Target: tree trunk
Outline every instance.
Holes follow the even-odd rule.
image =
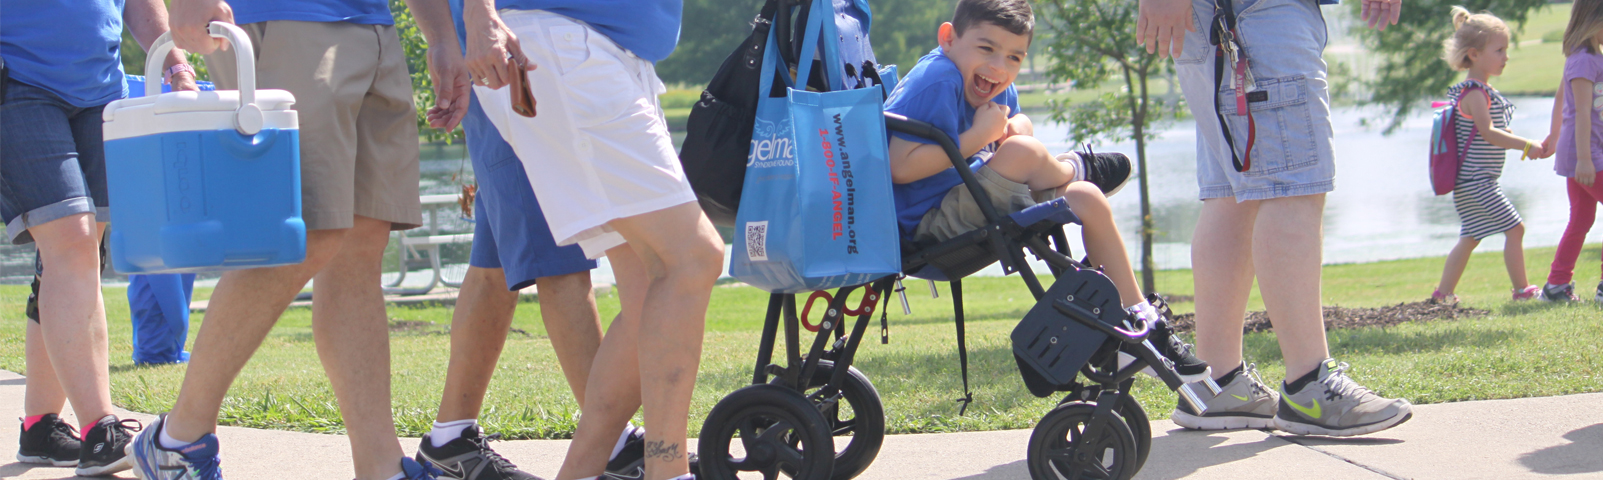
[[[1131,113],[1132,138],[1136,145],[1136,158],[1138,173],[1141,222],[1141,276],[1144,293],[1156,293],[1155,268],[1153,257],[1153,235],[1154,227],[1151,212],[1147,170],[1145,128],[1149,94],[1146,83],[1149,63],[1141,62],[1139,70],[1132,70],[1128,65],[1122,69],[1127,85],[1127,96]]]

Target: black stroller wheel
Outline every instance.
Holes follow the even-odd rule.
[[[1128,479],[1134,476],[1136,468],[1136,442],[1122,417],[1113,414],[1099,434],[1092,438],[1085,434],[1096,408],[1095,404],[1081,403],[1068,403],[1055,408],[1040,421],[1032,432],[1027,457],[1028,468],[1033,480],[1084,479]],[[1075,451],[1085,442],[1090,442],[1097,453],[1093,458],[1078,458]]]
[[[1132,474],[1140,471],[1144,466],[1150,452],[1152,437],[1152,431],[1149,418],[1144,409],[1133,396],[1127,394],[1122,396],[1118,411],[1130,430],[1136,443],[1136,460],[1135,469]]]
[[[835,454],[833,480],[844,480],[854,478],[865,470],[873,462],[882,446],[885,433],[885,422],[883,405],[876,389],[863,373],[854,367],[850,367],[843,385],[838,386],[842,397],[833,407],[821,410],[833,436],[849,438],[847,445]],[[829,381],[835,371],[834,362],[821,359],[806,392],[812,394]]]
[[[790,478],[798,480],[828,480],[833,470],[834,452],[830,430],[824,417],[813,404],[794,390],[775,385],[753,385],[739,389],[717,403],[705,420],[698,444],[700,460],[700,479],[731,480],[741,478],[744,471],[755,474],[743,478],[779,479],[782,472]],[[730,449],[737,441],[742,448],[741,456],[736,457]]]

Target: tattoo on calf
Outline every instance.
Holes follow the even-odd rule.
[[[665,461],[672,461],[677,460],[683,457],[681,446],[678,442],[670,444],[664,441],[647,441],[645,455],[648,458],[659,458]]]

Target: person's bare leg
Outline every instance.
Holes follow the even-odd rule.
[[[722,268],[722,240],[696,204],[692,202],[637,216],[614,220],[609,224],[625,237],[636,258],[621,255],[613,260],[614,268],[635,261],[650,278],[637,328],[635,344],[647,435],[645,452],[646,478],[667,479],[688,473],[687,452],[688,410],[699,364],[706,311],[712,288]],[[623,424],[610,418],[609,423],[587,423],[592,412],[622,408],[598,406],[597,393],[613,377],[606,377],[599,383],[593,377],[587,393],[587,410],[558,479],[571,479],[601,473],[614,437]],[[597,360],[596,371],[603,371],[601,362],[611,354],[606,344],[612,343],[615,334],[609,331]]]
[[[1505,265],[1515,292],[1519,292],[1530,284],[1525,269],[1525,264],[1523,252],[1523,236],[1525,230],[1522,223],[1505,232],[1505,242],[1504,255]]]
[[[1324,210],[1325,194],[1279,198],[1262,201],[1254,227],[1252,244],[1255,269],[1260,289],[1285,361],[1286,379],[1296,379],[1312,371],[1325,359],[1330,357],[1322,316],[1321,296],[1322,240],[1322,214]],[[1239,339],[1241,332],[1238,328],[1236,334]]]
[[[1247,304],[1254,276],[1253,225],[1258,213],[1259,201],[1237,203],[1233,197],[1204,200],[1192,241],[1192,261],[1194,282],[1196,350],[1197,357],[1212,366],[1212,375],[1216,379],[1230,372],[1234,367],[1242,364],[1242,336]]]
[[[1465,270],[1471,255],[1480,242],[1472,237],[1460,237],[1458,242],[1450,252],[1445,262],[1442,276],[1437,290],[1445,295],[1453,293]]]
[[[1058,162],[1050,153],[1042,142],[1031,136],[1014,136],[1004,140],[986,166],[1011,181],[1027,185],[1033,191],[1046,191],[1066,185],[1075,178],[1074,164],[1069,162]]]
[[[1067,202],[1082,224],[1082,238],[1087,254],[1097,266],[1102,267],[1104,272],[1119,290],[1122,306],[1129,307],[1145,302],[1145,298],[1133,272],[1132,266],[1107,199],[1096,185],[1086,182],[1075,182],[1056,189]]]
[[[641,388],[639,361],[640,315],[651,280],[644,266],[630,245],[624,244],[607,252],[617,283],[621,311],[606,331],[591,367],[591,377],[587,381],[583,414],[557,478],[582,478],[601,474],[618,434],[641,407]]]
[[[504,270],[469,266],[464,278],[453,313],[451,329],[451,349],[441,404],[436,420],[440,423],[479,418],[487,389],[504,346],[516,306],[518,293],[505,289]]]
[[[399,461],[404,454],[397,437],[392,414],[388,323],[380,279],[383,254],[389,237],[391,223],[357,215],[352,229],[345,236],[338,253],[317,273],[314,283],[313,330],[319,356],[335,393],[350,441],[353,462],[357,479],[386,480],[401,471]]]
[[[294,298],[316,271],[338,251],[347,229],[307,231],[307,259],[302,264],[229,271],[223,275],[210,298],[209,307],[196,338],[178,397],[163,426],[164,431],[175,440],[190,442],[215,431],[222,401],[234,380]]]
[[[79,422],[90,424],[113,412],[109,389],[108,337],[100,281],[99,246],[100,230],[92,214],[84,213],[57,219],[29,229],[38,246],[42,262],[50,267],[43,272],[38,300],[40,313],[39,332],[50,367],[56,374],[58,388],[70,402]]]
[[[43,338],[41,325],[31,320],[26,320],[25,359],[24,417],[30,417],[53,413],[59,414],[63,413],[67,397],[49,356]]]
[[[536,278],[540,300],[539,304],[544,324],[559,363],[574,395],[583,411],[585,392],[591,369],[602,339],[602,332],[598,312],[591,285],[590,271],[585,271],[562,275]]]

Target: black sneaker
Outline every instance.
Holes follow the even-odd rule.
[[[134,437],[133,433],[142,430],[143,426],[137,419],[119,419],[114,415],[108,415],[100,420],[84,434],[78,465],[75,473],[80,476],[102,476],[133,468],[132,459],[127,457],[125,450]]]
[[[645,442],[644,429],[636,428],[628,437],[619,453],[608,462],[603,478],[609,480],[640,480],[644,478],[644,446]],[[689,472],[692,476],[699,477],[699,457],[694,453],[688,454]]]
[[[33,464],[46,464],[58,467],[74,466],[78,464],[81,444],[75,428],[60,419],[56,413],[46,415],[29,429],[23,430],[20,437],[17,458],[19,462]]]
[[[1097,185],[1104,195],[1110,197],[1120,191],[1130,178],[1132,173],[1131,163],[1126,155],[1118,153],[1095,153],[1087,143],[1082,152],[1075,154],[1067,153],[1059,155],[1057,159],[1062,160],[1071,155],[1077,157],[1081,177],[1085,180]]]
[[[1557,302],[1578,301],[1579,297],[1574,292],[1574,282],[1561,285],[1547,284],[1544,286],[1540,295],[1540,300],[1551,302]],[[1600,284],[1600,288],[1603,288],[1603,284]]]
[[[544,480],[539,477],[522,471],[487,445],[489,441],[501,439],[500,434],[494,434],[487,437],[482,436],[478,426],[473,424],[463,431],[461,437],[451,441],[440,447],[434,447],[429,433],[424,435],[416,456],[416,461],[421,464],[432,465],[443,472],[437,479],[466,480]]]
[[[1211,373],[1208,364],[1195,356],[1193,347],[1175,334],[1169,322],[1173,315],[1166,303],[1162,298],[1154,294],[1149,294],[1146,299],[1153,309],[1145,314],[1151,322],[1147,341],[1142,344],[1123,344],[1119,353],[1119,364],[1120,368],[1134,362],[1136,355],[1132,353],[1126,353],[1125,348],[1145,348],[1148,344],[1161,356],[1169,360],[1183,381],[1187,383],[1201,382]],[[1141,372],[1152,376],[1157,377],[1156,371],[1149,367]]]

